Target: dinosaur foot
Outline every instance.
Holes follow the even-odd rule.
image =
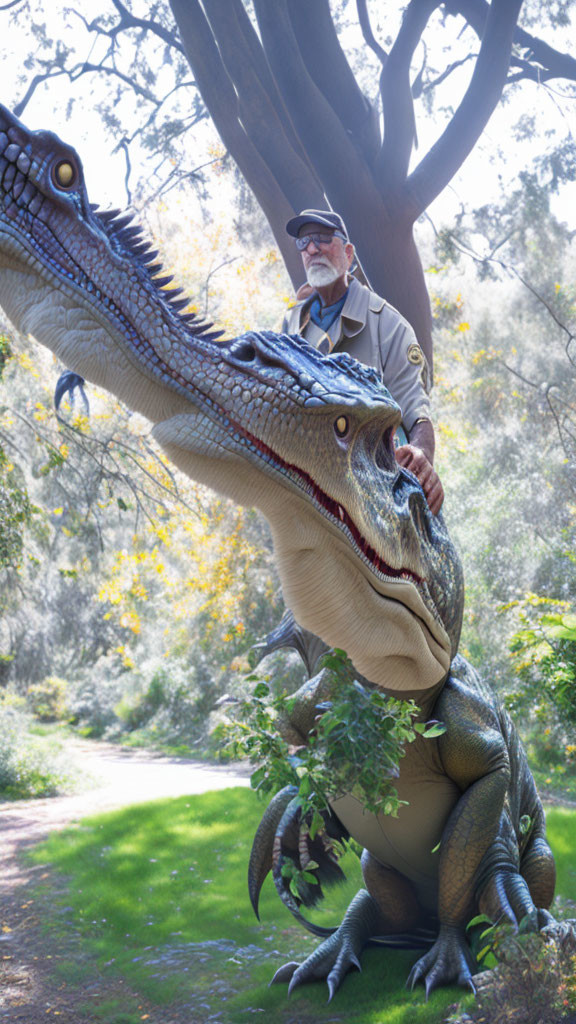
[[[326,980],[329,991],[329,1003],[347,973],[353,968],[361,970],[359,954],[364,943],[355,939],[349,927],[344,932],[340,927],[336,932],[322,943],[303,963],[291,962],[280,967],[272,979],[271,984],[289,981],[288,995],[299,985],[318,980]]]
[[[546,910],[535,906],[526,882],[520,874],[514,871],[496,871],[484,889],[480,899],[480,907],[494,922],[507,923],[516,931],[524,932],[537,932],[554,923],[555,918]]]
[[[441,925],[438,937],[431,949],[414,964],[407,981],[407,985],[411,990],[419,982],[424,982],[426,991],[426,999],[436,987],[454,984],[467,988],[475,994],[476,989],[472,977],[474,969],[473,959],[467,944],[464,929],[447,925]]]

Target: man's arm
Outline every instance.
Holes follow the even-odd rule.
[[[408,434],[408,444],[396,449],[396,458],[399,464],[413,473],[417,478],[423,489],[429,506],[433,514],[439,514],[444,498],[444,491],[440,480],[433,466],[435,446],[434,428],[431,421],[426,418],[419,418],[414,424]]]

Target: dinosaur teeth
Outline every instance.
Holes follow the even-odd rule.
[[[112,210],[99,212],[98,216],[106,223],[108,223],[114,220],[119,216],[121,211],[117,209]]]
[[[116,234],[123,232],[132,224],[133,218],[132,214],[126,214],[115,219],[113,227]]]
[[[130,242],[136,239],[141,237],[142,233],[142,228],[135,226],[131,226],[123,229],[117,233],[117,237],[121,240],[126,242]]]
[[[338,505],[338,511],[339,517],[342,522],[344,522],[345,518],[345,514],[344,510],[341,505]]]

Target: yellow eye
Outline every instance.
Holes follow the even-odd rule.
[[[65,188],[70,186],[74,183],[76,176],[76,172],[74,167],[69,161],[61,161],[56,167],[54,171],[54,179],[57,185]]]
[[[340,416],[335,422],[335,430],[338,436],[342,437],[347,433],[348,427],[348,419],[344,416]]]

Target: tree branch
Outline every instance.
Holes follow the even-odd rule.
[[[562,53],[517,25],[513,37],[513,42],[523,49],[528,50],[531,56],[549,73],[548,77],[561,77],[576,81],[576,59],[567,54]],[[447,12],[454,15],[461,14],[480,38],[483,33],[485,24],[490,8],[486,0],[446,0],[445,5]]]
[[[388,57],[387,53],[376,39],[373,33],[370,21],[367,5],[367,0],[357,0],[357,12],[359,22],[365,42],[371,48],[378,58],[384,67]]]
[[[449,182],[471,151],[485,127],[500,98],[509,67],[512,38],[521,6],[523,0],[492,0],[478,57],[470,84],[459,106],[442,135],[410,176],[407,183],[407,193],[411,208],[411,215],[415,220],[439,194]]]
[[[291,146],[272,102],[254,68],[251,53],[237,19],[238,0],[204,0],[204,7],[215,37],[222,58],[236,91],[239,119],[249,138],[265,161],[292,208],[298,210],[307,205],[318,207],[324,203],[323,189],[308,164],[301,159]],[[263,51],[260,60],[266,61]]]
[[[384,117],[384,140],[377,164],[375,174],[381,193],[385,196],[394,195],[405,182],[416,131],[412,92],[410,81],[410,66],[412,57],[430,16],[439,4],[440,0],[411,0],[405,12],[401,26],[381,75],[381,87]]]
[[[433,89],[447,79],[452,72],[466,63],[471,60],[476,60],[478,55],[475,53],[470,53],[463,58],[453,62],[441,73],[435,78],[426,83],[422,88],[422,92],[427,92]]]
[[[360,89],[340,43],[335,27],[328,0],[289,0],[288,9],[290,20],[302,57],[310,76],[338,116],[346,131],[357,144],[369,164],[374,163],[380,147],[380,128],[369,101]]]
[[[111,0],[120,16],[119,22],[110,29],[103,28],[97,18],[90,22],[79,12],[73,11],[84,23],[88,31],[107,36],[114,41],[119,33],[134,28],[149,32],[155,35],[168,45],[184,55],[184,50],[176,35],[165,28],[157,22],[150,19],[143,19],[135,17],[119,0]]]
[[[334,207],[346,215],[346,209],[354,200],[350,193],[356,191],[363,195],[366,222],[373,218],[373,211],[379,206],[379,196],[366,163],[352,142],[340,119],[314,81],[304,60],[293,30],[288,11],[287,0],[254,0],[254,6],[263,44],[269,63],[274,69],[278,85],[296,129]],[[355,189],[349,188],[352,181]]]
[[[242,0],[233,0],[237,21],[249,51],[253,67],[261,82],[263,89],[269,97],[283,126],[285,134],[296,153],[307,163],[310,168],[311,173],[315,173],[295,131],[267,61],[262,45]]]
[[[36,75],[31,81],[23,98],[20,102],[14,105],[13,109],[14,113],[17,117],[21,117],[22,114],[37,88],[40,85],[51,78],[70,73],[63,69],[61,70],[49,70],[48,72]]]
[[[103,74],[118,78],[127,85],[139,96],[151,103],[157,108],[161,106],[166,97],[160,100],[149,90],[141,85],[132,78],[115,68],[104,64],[98,64],[82,63],[70,68],[56,69],[50,69],[46,72],[34,76],[22,100],[14,106],[14,112],[17,117],[21,116],[37,88],[49,79],[63,75],[67,75],[72,83],[84,74],[91,73]]]
[[[285,233],[285,223],[295,212],[264,161],[247,135],[238,118],[237,96],[218,50],[208,22],[197,0],[169,0],[178,26],[186,55],[190,63],[199,89],[225,147],[229,150],[244,177],[256,196],[271,227],[294,285],[299,285],[302,280],[301,259]]]

